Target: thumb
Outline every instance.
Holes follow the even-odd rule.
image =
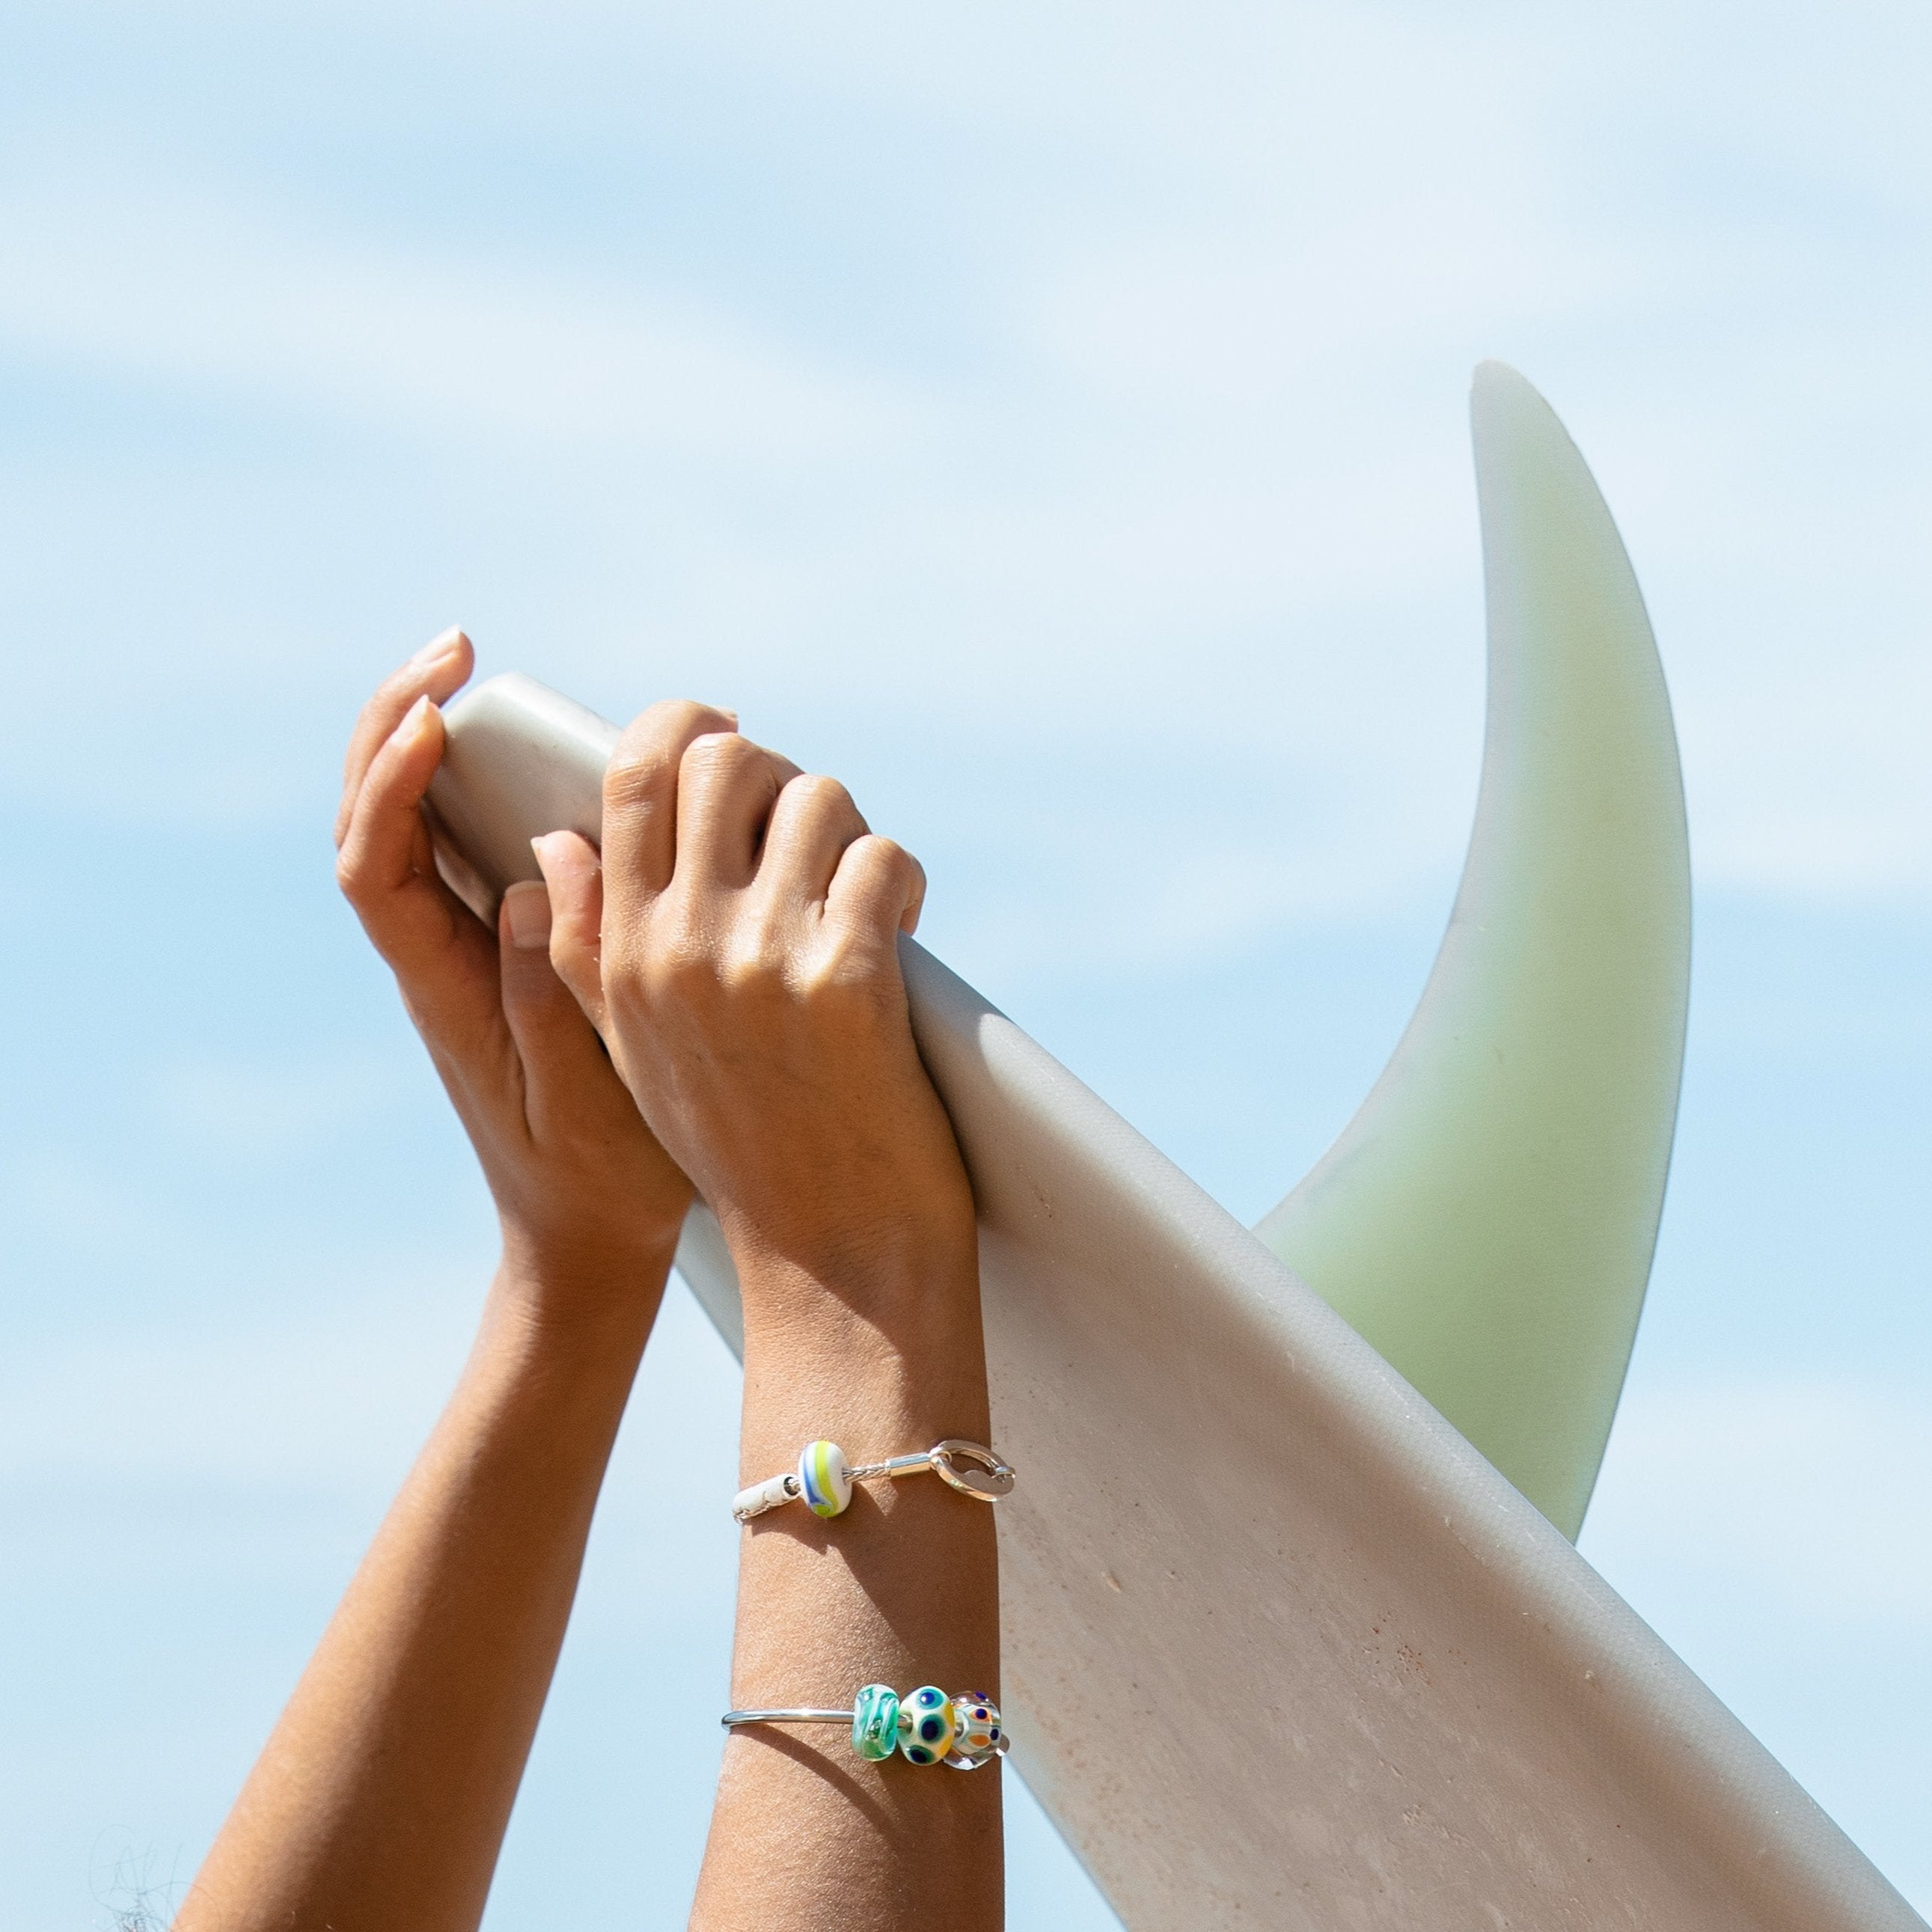
[[[604,1033],[605,1011],[601,976],[601,924],[604,898],[602,862],[596,848],[577,832],[554,832],[532,840],[532,850],[548,890],[550,915],[549,950],[552,967],[599,1034]]]

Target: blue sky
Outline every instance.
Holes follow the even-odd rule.
[[[617,716],[674,691],[734,703],[765,739],[842,776],[932,874],[926,938],[1230,1206],[1252,1219],[1306,1168],[1368,1087],[1427,970],[1473,803],[1480,723],[1480,583],[1463,406],[1471,364],[1499,355],[1543,387],[1593,462],[1646,587],[1677,706],[1691,814],[1699,927],[1684,1117],[1650,1306],[1583,1548],[1919,1905],[1932,1911],[1932,1336],[1925,1178],[1932,1138],[1932,125],[1924,112],[1932,21],[1910,5],[1006,4],[947,11],[875,4],[134,4],[15,6],[0,64],[0,632],[10,710],[0,776],[0,1243],[1,1891],[10,1925],[78,1929],[193,1867],[460,1360],[490,1250],[486,1204],[430,1074],[331,883],[326,835],[341,738],[364,688],[435,629],[465,623],[489,669],[524,668]],[[674,1300],[646,1368],[488,1924],[676,1923],[689,1893],[714,1758],[732,1562],[734,1372],[688,1306]],[[1108,1922],[1044,1824],[1016,1806],[1015,1932]]]

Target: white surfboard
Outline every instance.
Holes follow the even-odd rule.
[[[1000,1512],[1006,1708],[1022,1773],[1126,1924],[1136,1928],[1644,1928],[1644,1932],[1879,1932],[1923,1923],[1781,1768],[1572,1546],[1609,1426],[1648,1268],[1676,1106],[1688,938],[1681,797],[1661,677],[1629,564],[1581,459],[1540,399],[1514,372],[1486,364],[1473,402],[1491,614],[1491,716],[1476,834],[1442,957],[1396,1058],[1342,1142],[1263,1226],[1350,1321],[987,1002],[911,941],[903,950],[918,1041],[964,1148],[977,1201],[996,1441],[1022,1475]],[[529,837],[562,826],[598,836],[599,784],[616,728],[526,678],[494,678],[449,707],[449,754],[432,794],[449,876],[481,910],[532,868]],[[740,1343],[735,1280],[715,1222],[697,1209],[678,1265],[728,1341]]]

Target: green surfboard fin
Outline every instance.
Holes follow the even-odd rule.
[[[1543,398],[1514,370],[1491,362],[1476,370],[1471,408],[1488,596],[1488,703],[1483,770],[1474,830],[1450,924],[1419,1005],[1384,1072],[1348,1126],[1306,1179],[1259,1224],[1257,1232],[1568,1536],[1579,1533],[1621,1393],[1650,1270],[1676,1120],[1688,993],[1690,877],[1681,774],[1666,688],[1638,584],[1607,508],[1579,452]]]

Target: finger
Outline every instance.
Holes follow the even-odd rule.
[[[532,1127],[560,1108],[584,1105],[595,1090],[590,1084],[612,1080],[610,1065],[577,996],[554,968],[549,946],[554,925],[550,894],[543,882],[521,881],[511,885],[504,895],[499,915],[500,986],[503,1012],[523,1068],[525,1118]]]
[[[784,784],[771,812],[758,870],[759,886],[816,903],[824,901],[843,854],[855,841],[866,836],[868,828],[845,787],[834,778],[804,774]]]
[[[848,847],[841,857],[826,896],[826,916],[856,933],[886,940],[898,931],[915,931],[926,892],[925,874],[917,860],[891,839],[868,833]]]
[[[907,854],[913,874],[909,900],[900,914],[898,929],[909,936],[916,933],[928,888],[927,876],[922,863],[913,855]]]
[[[754,874],[771,810],[784,786],[799,774],[796,765],[734,732],[709,734],[694,739],[686,750],[680,767],[677,794],[675,862],[677,875],[691,884],[740,887],[748,884]]]
[[[670,882],[674,866],[679,770],[686,749],[694,740],[706,734],[736,730],[736,714],[686,700],[654,704],[634,719],[622,735],[606,771],[603,788],[602,850],[612,876],[651,896],[662,892]]]
[[[532,840],[532,850],[544,879],[542,927],[550,964],[559,982],[568,988],[590,1023],[601,1034],[604,1030],[604,1006],[601,977],[601,930],[603,899],[602,868],[596,848],[578,833],[557,831]],[[530,932],[536,933],[536,913],[532,910]]]
[[[419,806],[442,756],[443,736],[441,715],[426,695],[418,698],[374,754],[358,792],[337,859],[338,882],[379,950],[398,970],[412,946],[426,938],[448,937],[424,931],[425,895],[431,910],[453,897],[424,865],[427,840]]]
[[[439,704],[448,700],[466,681],[473,666],[473,649],[464,633],[454,626],[434,639],[381,685],[360,712],[346,757],[344,789],[334,827],[334,841],[339,848],[346,836],[358,794],[375,755],[417,699],[425,695]]]

